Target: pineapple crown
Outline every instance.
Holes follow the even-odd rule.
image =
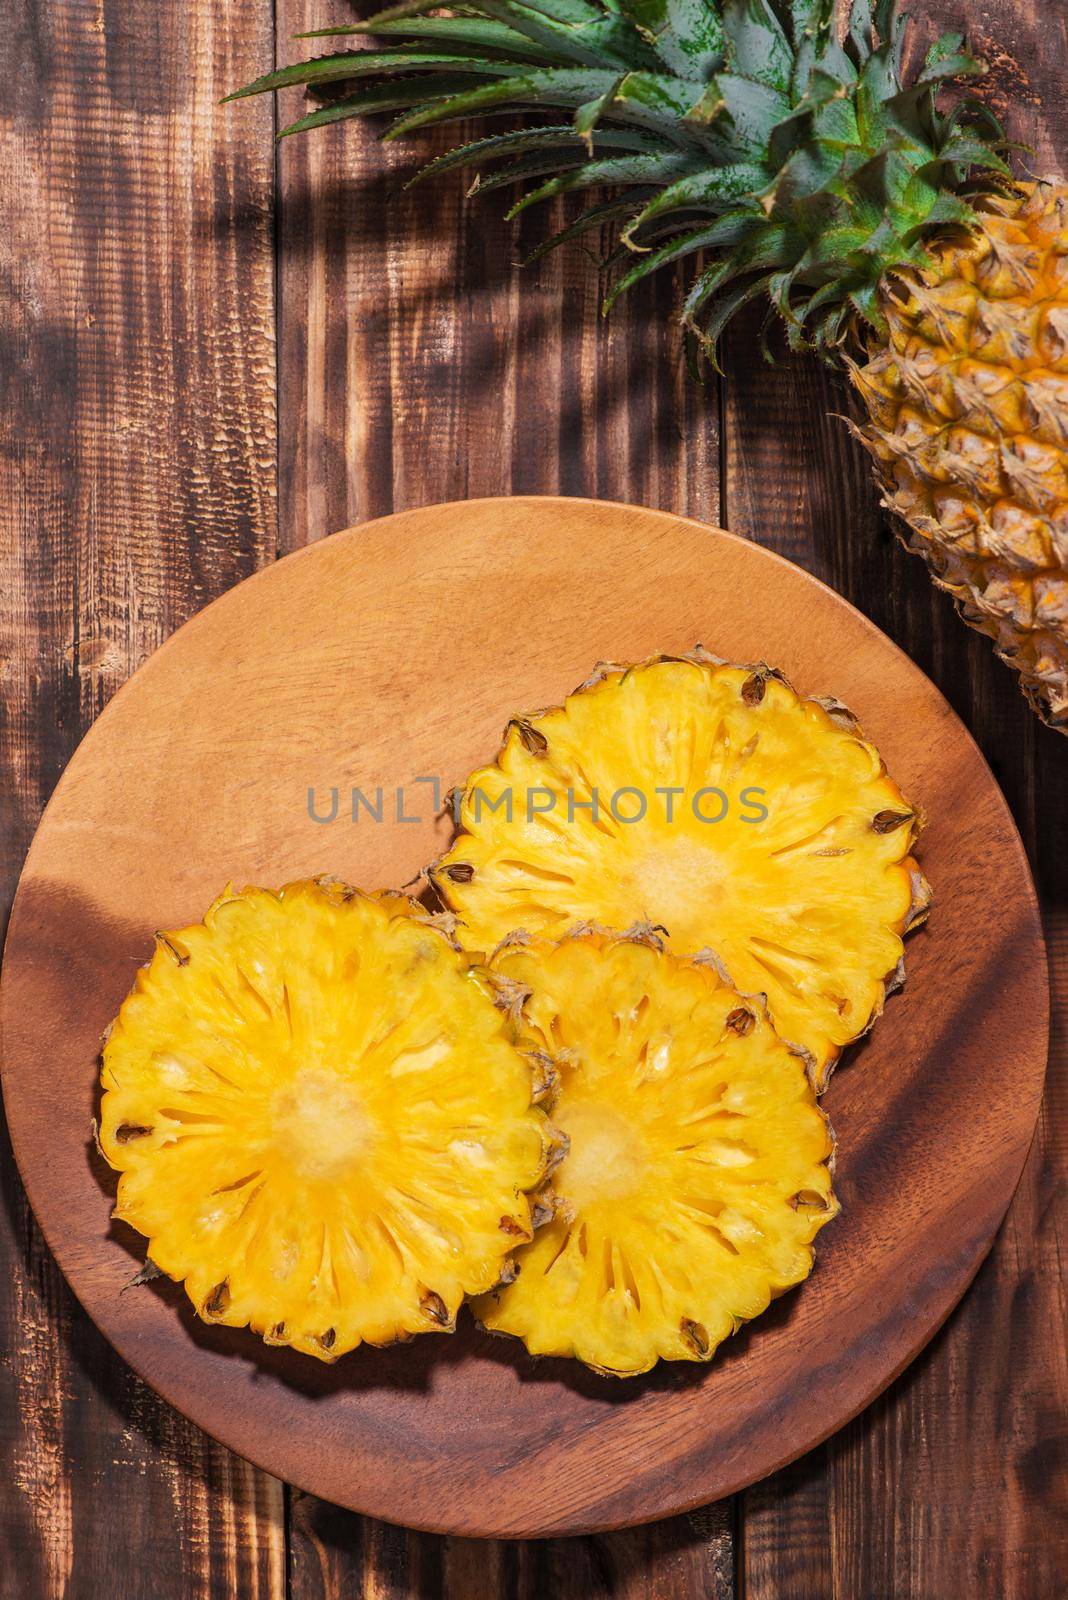
[[[682,316],[710,354],[733,313],[765,294],[784,323],[789,344],[833,355],[851,334],[884,325],[878,291],[888,275],[925,266],[933,238],[976,226],[975,202],[1012,182],[1003,130],[988,106],[966,95],[944,112],[937,101],[945,81],[984,74],[956,32],[939,37],[909,79],[902,70],[906,21],[894,0],[854,0],[843,26],[836,26],[837,0],[465,0],[444,10],[432,0],[405,0],[365,21],[303,37],[365,34],[386,42],[291,65],[253,82],[232,98],[302,83],[327,101],[283,130],[283,136],[373,112],[402,112],[385,136],[393,140],[427,125],[480,115],[547,110],[555,119],[468,142],[428,164],[417,178],[475,167],[477,191],[527,185],[508,215],[573,191],[593,191],[589,206],[535,249],[530,260],[603,223],[620,225],[606,310],[622,292],[662,266],[702,253]]]

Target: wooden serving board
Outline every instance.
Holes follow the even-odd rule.
[[[809,1449],[861,1409],[919,1352],[966,1288],[1007,1208],[1033,1133],[1046,1058],[1048,995],[1041,929],[1025,856],[1004,800],[969,735],[928,679],[856,610],[796,567],[731,535],[661,512],[580,500],[524,498],[448,504],[387,517],[311,546],[243,583],[182,628],[113,699],[70,762],[32,843],[12,916],[0,992],[4,1095],[17,1160],[40,1225],[74,1290],[104,1333],[148,1383],[206,1430],[279,1477],[366,1514],[440,1532],[519,1537],[618,1527],[686,1510],[731,1493]],[[383,1352],[359,1351],[331,1368],[195,1320],[180,1288],[165,1281],[129,1289],[144,1242],[109,1219],[114,1184],[91,1142],[100,1037],[150,950],[152,931],[196,919],[227,880],[273,884],[326,869],[368,887],[405,884],[443,845],[449,828],[434,812],[434,778],[444,791],[493,753],[508,715],[558,700],[602,658],[629,660],[700,643],[730,659],[767,659],[807,692],[836,694],[856,711],[906,793],[930,818],[920,852],[937,897],[929,926],[908,941],[909,980],[869,1039],[840,1067],[825,1101],[838,1134],[841,1217],[820,1236],[816,1273],[722,1350],[710,1367],[666,1366],[630,1383],[602,1379],[569,1362],[532,1362],[519,1347],[473,1329]],[[383,822],[351,821],[350,791],[384,791]]]

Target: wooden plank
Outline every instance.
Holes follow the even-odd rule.
[[[442,500],[513,492],[583,494],[663,506],[718,521],[718,397],[687,382],[672,316],[680,285],[667,278],[635,295],[602,324],[596,276],[583,249],[574,246],[527,270],[515,266],[516,243],[494,200],[467,205],[459,176],[404,193],[403,177],[432,155],[461,142],[462,130],[445,130],[405,147],[379,145],[367,127],[353,124],[280,146],[279,454],[281,543],[288,549],[384,511]],[[449,1600],[586,1600],[601,1595],[726,1600],[733,1592],[730,1506],[625,1535],[520,1545],[444,1541],[372,1523],[307,1496],[293,1496],[289,1577],[293,1600],[364,1596],[395,1600],[415,1594]],[[279,9],[279,40],[323,21],[320,7],[284,0]],[[525,221],[517,249],[532,248],[546,224]],[[283,121],[300,114],[296,93],[282,98]],[[280,45],[283,61],[300,58],[304,45]]]
[[[129,7],[120,24],[89,7],[61,13],[43,6],[24,36],[7,36],[8,49],[22,49],[34,67],[0,74],[11,110],[25,119],[3,159],[24,230],[15,240],[36,349],[32,354],[17,319],[10,318],[16,404],[5,394],[5,416],[35,420],[17,431],[28,443],[21,460],[6,466],[32,480],[32,542],[19,551],[4,536],[3,627],[18,635],[18,651],[2,644],[9,689],[4,770],[15,773],[15,793],[5,799],[4,874],[10,882],[38,809],[75,738],[83,718],[99,707],[121,677],[187,612],[270,553],[261,536],[268,519],[226,520],[234,507],[258,497],[270,480],[269,400],[259,382],[269,357],[256,311],[270,291],[265,277],[237,284],[233,242],[217,233],[207,249],[214,271],[194,297],[204,314],[199,318],[169,300],[170,285],[197,280],[172,268],[177,232],[191,249],[192,229],[185,187],[194,168],[202,176],[221,148],[229,153],[219,191],[224,219],[240,210],[254,236],[265,228],[264,139],[247,133],[266,112],[243,107],[224,146],[212,104],[218,91],[263,69],[263,35],[254,24],[212,39],[204,3],[168,14],[164,39],[155,13],[139,27],[138,7]],[[581,255],[544,267],[522,287],[508,267],[508,244],[491,205],[478,208],[474,225],[441,200],[398,202],[416,208],[396,220],[397,201],[318,191],[302,202],[300,161],[336,162],[320,137],[323,156],[283,156],[283,339],[282,542],[284,547],[396,504],[456,494],[544,488],[643,499],[717,519],[716,437],[704,401],[677,381],[661,334],[664,288],[635,303],[623,334],[590,332],[590,279]],[[37,1363],[25,1385],[27,1423],[0,1386],[0,1410],[5,1418],[19,1418],[17,1438],[0,1440],[6,1467],[2,1535],[5,1546],[28,1552],[17,1576],[19,1595],[59,1592],[68,1571],[88,1594],[102,1574],[114,1581],[114,1545],[106,1542],[107,1519],[84,1491],[103,1470],[124,1472],[121,1487],[109,1476],[106,1508],[122,1505],[125,1532],[143,1515],[145,1591],[163,1595],[172,1572],[181,1593],[210,1592],[205,1585],[231,1583],[217,1592],[277,1593],[278,1490],[244,1469],[208,1469],[209,1484],[191,1491],[201,1513],[177,1512],[168,1494],[187,1496],[197,1463],[224,1457],[169,1415],[180,1434],[169,1440],[157,1417],[145,1421],[131,1397],[142,1392],[101,1347],[84,1358],[90,1374],[114,1399],[118,1419],[132,1414],[153,1440],[138,1442],[134,1468],[115,1468],[99,1453],[108,1445],[92,1438],[102,1400],[74,1360],[95,1338],[72,1309],[43,1249],[31,1235],[21,1323],[4,1329],[5,1343],[29,1337]],[[1064,879],[1050,865],[1053,842],[1052,803],[1022,775],[1029,753],[1043,739],[1039,778],[1049,796],[1064,776],[1050,739],[1028,724],[1004,671],[989,660],[985,642],[967,639],[941,601],[929,595],[918,565],[897,553],[847,467],[848,499],[838,476],[809,478],[802,453],[788,471],[785,489],[768,498],[751,489],[738,520],[782,529],[782,547],[838,581],[935,670],[957,704],[979,718],[986,745],[1023,808],[1040,814],[1030,833],[1052,889],[1064,904]],[[799,1522],[769,1513],[759,1527],[781,1573],[789,1553],[810,1546],[827,1558],[818,1571],[837,1574],[842,1593],[942,1593],[951,1589],[879,1589],[889,1569],[911,1582],[958,1576],[959,1568],[912,1570],[886,1492],[875,1516],[886,1530],[878,1551],[898,1564],[882,1568],[875,1587],[848,1589],[853,1577],[842,1542],[871,1532],[871,1490],[844,1455],[842,1494],[854,1486],[859,1510],[830,1539],[831,1515],[820,1517],[810,1463],[789,1475],[790,1504],[806,1507]],[[449,1558],[394,1530],[357,1526],[351,1518],[340,1538],[337,1592],[353,1593],[353,1574],[366,1576],[366,1593],[380,1592],[377,1570],[415,1571],[419,1582],[445,1584]],[[808,450],[811,397],[822,398],[823,379],[812,374],[786,393],[787,412],[768,411],[767,418]],[[202,355],[203,332],[219,314],[217,296],[229,278],[233,314],[246,320],[241,340],[221,340],[212,362]],[[387,229],[413,246],[425,231],[415,270],[441,272],[437,290],[411,289],[410,258],[399,251],[387,279],[382,236]],[[1055,18],[1034,34],[1030,56],[1052,92],[1063,67]],[[212,1558],[203,1553],[215,1538],[215,1506],[229,1493],[242,1505],[232,1523],[254,1527]],[[485,1549],[486,1565],[501,1593],[522,1592],[515,1577],[527,1547]],[[1009,1583],[1028,1583],[1043,1572],[1027,1542],[1002,1541],[996,1527],[986,1569],[1002,1547],[1022,1551]],[[754,1538],[747,1538],[749,1593],[805,1595],[802,1585],[770,1587],[757,1562],[757,1521],[751,1517]],[[954,1455],[944,1444],[932,1453],[926,1504],[938,1505],[943,1473],[951,1475],[971,1452]],[[179,576],[194,519],[211,515],[222,536],[199,544],[200,560]],[[128,132],[135,125],[142,155],[123,160],[106,129],[106,116],[117,109]],[[403,1556],[355,1567],[351,1540],[397,1542]],[[976,1317],[970,1338],[974,1356],[958,1370],[970,1386],[990,1383],[990,1355],[979,1365],[981,1318]],[[930,1428],[947,1409],[944,1373],[909,1424]],[[1025,1493],[1045,1493],[1054,1480],[1041,1453],[1019,1479]],[[1051,1180],[1047,1153],[1042,1150],[1022,1240]],[[1051,926],[1055,972],[1064,989],[1068,960],[1063,923]],[[156,345],[139,352],[137,342],[162,328],[167,339],[179,334],[171,369]],[[576,1570],[610,1571],[570,1545],[558,1548],[556,1565],[577,1560]],[[998,1311],[1002,1321],[1019,1279],[1020,1265],[1011,1252]],[[297,1536],[290,1572],[311,1571],[312,1537]],[[1029,1292],[1041,1318],[1053,1310],[1048,1271]],[[732,464],[741,466],[758,431],[755,421],[749,434],[733,433]],[[453,1557],[452,1572],[479,1574],[480,1547]],[[689,1573],[689,1587],[656,1592],[696,1593],[717,1562],[702,1553],[701,1576]],[[1036,1352],[1020,1352],[1026,1371],[1049,1364],[1049,1343]],[[198,394],[198,416],[177,415],[173,398]],[[55,1331],[65,1317],[75,1325],[73,1359]],[[40,250],[46,212],[59,236],[49,253]],[[888,1409],[879,1422],[884,1453],[898,1414]],[[1025,1433],[1035,1420],[1034,1395],[1013,1428]],[[860,555],[866,517],[876,542],[874,558]],[[784,474],[779,453],[766,452],[770,484]],[[230,1550],[257,1550],[251,1578]],[[101,355],[95,349],[93,330],[102,325],[111,342]],[[4,1235],[0,1250],[5,1266],[17,1256],[13,1240]],[[1057,1235],[1048,1231],[1042,1245],[1042,1262],[1051,1261]],[[86,283],[101,285],[84,307],[84,331],[78,317]],[[961,1518],[967,1556],[979,1529]],[[457,305],[453,280],[457,272],[471,288]],[[722,1551],[723,1519],[717,1518],[711,1547]],[[131,239],[138,272],[122,273]],[[198,87],[191,103],[184,100],[193,63]],[[869,1450],[861,1423],[851,1451]],[[738,368],[732,372],[732,405],[740,399]],[[361,139],[344,136],[345,152],[364,148]],[[1026,1517],[1026,1507],[1016,1498],[1013,1527]],[[274,1530],[261,1540],[265,1504]],[[212,483],[206,477],[218,455],[224,464]],[[849,528],[851,507],[862,511],[856,529]],[[57,671],[57,643],[70,654]],[[524,341],[522,354],[512,354],[520,327]],[[156,126],[149,122],[162,103],[167,110]],[[751,374],[752,387],[762,389],[765,374]],[[944,1342],[957,1339],[962,1312]],[[32,156],[60,155],[56,167]],[[24,1216],[17,1213],[16,1231],[29,1232]],[[914,1489],[913,1506],[924,1504],[924,1490]],[[126,1482],[143,1474],[150,1489]],[[85,1417],[84,1440],[72,1418]],[[797,1573],[812,1573],[803,1554]],[[252,349],[251,365],[243,370],[242,355]],[[452,254],[438,251],[439,232]],[[557,1570],[547,1556],[539,1571]],[[163,236],[168,248],[152,261]],[[5,1313],[14,1320],[15,1295]],[[181,1566],[175,1547],[186,1544]],[[7,1162],[8,1185],[18,1194]],[[928,1362],[941,1361],[941,1344]]]
[[[450,1600],[726,1600],[734,1594],[731,1514],[729,1502],[700,1513],[610,1535],[527,1542],[464,1540],[421,1535],[356,1516],[317,1499],[294,1492],[290,1533],[290,1571],[292,1600]]]
[[[586,494],[684,509],[715,522],[718,514],[718,436],[715,397],[686,382],[671,314],[679,288],[669,277],[624,302],[607,325],[598,317],[598,283],[585,250],[574,245],[525,270],[515,258],[542,237],[547,223],[527,218],[517,240],[503,218],[500,197],[465,204],[462,174],[405,192],[404,181],[430,157],[462,141],[463,129],[441,129],[400,146],[379,144],[369,126],[353,123],[284,141],[280,147],[280,527],[286,548],[386,511],[443,500],[513,492]],[[319,5],[287,0],[279,7],[279,40],[322,20]],[[282,122],[301,114],[299,91],[281,96]],[[307,43],[294,41],[283,61],[301,59]]]
[[[1068,1114],[1068,863],[1064,852],[1059,800],[1068,779],[1068,748],[1029,714],[1010,674],[929,586],[920,563],[898,549],[863,465],[825,411],[845,409],[842,387],[810,362],[757,372],[744,355],[747,329],[732,338],[727,368],[727,525],[770,544],[830,580],[903,645],[943,689],[975,734],[1004,788],[1022,830],[1045,906],[1057,1024],[1041,1125],[1019,1190],[992,1253],[966,1298],[936,1341],[883,1399],[817,1452],[744,1496],[741,1562],[746,1600],[820,1600],[831,1594],[875,1600],[937,1600],[958,1592],[1006,1600],[1041,1600],[1062,1590],[1067,1553],[1068,1464],[1063,1431],[1068,1402],[1063,1265],[1068,1247],[1066,1118]],[[924,29],[963,24],[996,68],[989,91],[1017,136],[1035,145],[1038,171],[1068,170],[1068,140],[1055,118],[1068,59],[1067,19],[1032,0],[1002,0],[981,10],[943,0]]]
[[[218,0],[57,5],[34,0],[13,16],[0,41],[0,181],[4,194],[1,402],[8,442],[0,456],[0,657],[4,714],[0,732],[0,900],[5,914],[36,818],[79,735],[128,673],[192,612],[260,564],[274,548],[273,302],[269,223],[272,172],[269,107],[239,117],[215,104],[226,88],[269,65],[273,53],[269,12],[232,27]],[[69,1595],[280,1597],[284,1591],[283,1507],[280,1486],[221,1449],[148,1393],[103,1342],[69,1295],[28,1213],[6,1141],[0,1154],[6,1203],[0,1221],[0,1346],[0,1596],[17,1600]]]

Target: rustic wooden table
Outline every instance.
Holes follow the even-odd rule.
[[[829,412],[845,405],[832,379],[810,361],[767,368],[752,356],[751,327],[730,337],[723,381],[700,390],[684,378],[670,316],[680,289],[668,276],[600,322],[595,275],[578,248],[521,272],[497,206],[463,204],[460,182],[403,193],[411,151],[382,149],[356,126],[274,148],[269,101],[219,108],[222,93],[292,55],[291,33],[344,16],[345,0],[287,0],[237,7],[222,0],[25,1],[3,29],[1,182],[4,186],[0,542],[0,900],[7,905],[40,810],[82,732],[127,675],[197,608],[268,561],[346,524],[426,501],[518,491],[593,495],[677,509],[759,539],[845,592],[931,674],[975,734],[1013,805],[1044,900],[1058,1019],[1045,1111],[1019,1192],[986,1266],[946,1328],[887,1395],[819,1451],[727,1505],[619,1535],[524,1545],[484,1544],[407,1534],[292,1491],[232,1456],[153,1397],[106,1346],[67,1291],[31,1219],[5,1143],[0,1246],[0,1596],[2,1600],[383,1597],[411,1600],[585,1600],[593,1596],[768,1600],[1055,1600],[1068,1570],[1068,1371],[1063,1271],[1068,1223],[1068,859],[1063,826],[1068,744],[1037,724],[985,643],[963,629],[890,534],[861,459]],[[1045,167],[1068,168],[1063,106],[1068,49],[1064,0],[938,0],[937,21],[969,20],[976,43],[994,39],[1023,67],[999,72],[1001,100]]]

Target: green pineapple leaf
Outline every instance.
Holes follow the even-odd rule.
[[[705,0],[619,0],[621,12],[634,26],[639,35],[653,47],[664,68],[689,82],[704,84],[713,72],[723,65],[725,44],[723,28],[716,8]]]
[[[774,90],[783,101],[789,100],[794,61],[793,50],[784,30],[767,0],[723,0],[723,27],[727,42],[727,59],[730,72],[744,78],[755,80]]]
[[[752,219],[720,218],[714,223],[679,234],[667,243],[643,256],[627,271],[616,280],[604,301],[603,310],[606,315],[621,295],[648,276],[666,266],[702,250],[740,244],[753,230]]]
[[[608,72],[598,73],[568,68],[541,68],[505,77],[499,82],[482,85],[442,101],[433,101],[397,121],[385,137],[394,141],[423,126],[493,111],[499,107],[510,109],[521,107],[575,108],[586,102],[592,85],[603,92],[616,82],[615,76]]]
[[[400,113],[385,138],[402,139],[427,126],[471,117],[541,119],[466,142],[428,164],[413,182],[463,168],[477,171],[471,193],[523,186],[512,216],[560,196],[589,192],[591,202],[531,252],[533,258],[609,223],[616,229],[606,306],[655,271],[704,254],[685,302],[684,324],[709,352],[734,310],[764,294],[791,344],[833,355],[850,332],[880,324],[879,286],[894,274],[923,268],[932,239],[976,224],[975,203],[1010,186],[1009,145],[992,110],[965,93],[945,112],[938,103],[945,82],[977,77],[985,70],[958,33],[948,32],[931,44],[911,78],[903,74],[905,18],[895,0],[853,0],[843,22],[836,0],[464,0],[449,9],[430,0],[405,0],[362,21],[316,32],[314,38],[362,34],[382,43],[279,68],[230,98],[302,85],[321,103],[283,130],[286,135],[385,111]]]
[[[596,228],[630,214],[644,196],[639,192],[632,191],[627,195],[603,202],[586,210],[564,227],[545,239],[524,257],[525,266],[534,263],[560,246],[573,240]]]
[[[394,51],[361,51],[320,58],[280,69],[258,80],[227,98],[229,100],[299,84],[313,86],[338,81],[350,81],[393,71],[414,72],[458,72],[473,75],[520,76],[525,69],[521,64],[453,53],[437,52],[414,46],[410,49]]]
[[[588,147],[576,134],[571,123],[562,123],[539,128],[521,129],[467,143],[439,156],[419,170],[408,182],[406,188],[449,171],[479,165],[490,159],[521,154],[531,151],[555,149],[566,155],[570,153],[582,154]],[[597,132],[598,147],[634,150],[661,148],[651,137],[636,130],[620,129],[607,129]]]
[[[600,185],[635,185],[646,186],[666,176],[682,175],[693,165],[694,157],[681,152],[668,159],[659,154],[631,154],[587,161],[576,169],[564,173],[522,196],[506,214],[512,221],[531,206],[551,199],[558,195]]]
[[[426,80],[422,78],[398,78],[381,85],[374,85],[318,108],[280,130],[277,137],[281,139],[299,133],[307,132],[352,118],[406,109],[426,103]],[[467,88],[477,85],[478,79],[461,76],[443,76],[435,79],[435,87],[442,96],[463,93]]]

